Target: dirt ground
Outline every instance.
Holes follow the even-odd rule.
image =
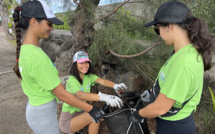
[[[16,76],[12,73],[12,69],[16,61],[15,56],[15,47],[9,44],[7,40],[6,39],[5,34],[1,28],[0,29],[0,80],[0,130],[0,134],[33,134],[33,133],[27,124],[25,117],[25,108],[27,100],[27,97],[23,94],[20,83]]]
[[[23,92],[19,81],[15,74],[11,71],[16,61],[15,58],[15,54],[16,48],[9,44],[7,40],[4,32],[0,26],[0,43],[1,41],[0,48],[0,114],[0,134],[33,134],[32,130],[29,127],[26,121],[25,114],[25,109],[27,101],[27,97],[25,96]],[[154,134],[155,127],[155,123],[154,119],[149,119],[151,120],[148,120],[149,129],[151,133],[152,134]],[[99,134],[109,134],[108,130],[104,122],[101,125]],[[58,115],[60,115],[62,103],[59,103],[58,108]],[[84,129],[85,131],[81,133],[83,134],[87,134],[86,128]],[[64,77],[61,77],[62,80],[64,80]],[[61,132],[61,134],[65,134],[63,133]]]

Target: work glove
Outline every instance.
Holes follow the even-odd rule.
[[[150,102],[150,93],[151,95],[150,89],[146,90],[141,94],[141,97],[142,101],[146,102]]]
[[[120,96],[120,95],[123,91],[124,90],[128,89],[127,88],[127,86],[123,83],[119,83],[121,84],[115,84],[113,87],[118,95]]]
[[[112,95],[102,94],[104,93],[99,92],[99,94],[98,94],[100,97],[100,101],[105,101],[107,105],[110,105],[112,107],[117,107],[117,105],[119,109],[120,108],[123,106],[123,102],[122,101],[119,97]]]
[[[131,121],[132,121],[136,123],[144,123],[144,117],[141,117],[139,114],[139,110],[137,110],[133,112],[131,116]]]
[[[101,109],[95,106],[93,106],[93,108],[88,112],[92,118],[94,122],[99,123],[101,119],[102,119],[104,114],[105,114]]]

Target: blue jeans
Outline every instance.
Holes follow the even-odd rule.
[[[34,132],[36,134],[59,134],[59,127],[57,117],[57,103],[55,99],[45,104],[38,106],[32,106],[28,101],[26,108],[26,116],[27,122],[30,127]]]
[[[161,119],[157,117],[156,119],[157,125],[157,129],[156,134],[196,134],[196,128],[195,124],[192,113],[191,115],[181,120],[175,121],[169,121]]]

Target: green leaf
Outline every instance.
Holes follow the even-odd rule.
[[[214,111],[215,113],[215,96],[210,87],[207,88],[209,89],[212,99],[212,100]]]

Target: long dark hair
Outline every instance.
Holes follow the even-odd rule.
[[[18,6],[14,9],[13,17],[15,25],[16,37],[16,42],[17,46],[16,51],[16,63],[13,69],[15,73],[19,79],[22,79],[19,69],[18,60],[19,60],[21,45],[22,45],[21,40],[22,39],[21,34],[21,30],[22,28],[25,32],[27,30],[29,26],[29,22],[31,18],[29,17],[21,17],[20,14],[21,8],[22,7]],[[39,23],[42,19],[36,19]]]
[[[79,72],[77,68],[77,62],[74,62],[71,67],[70,70],[70,75],[73,75],[75,78],[76,76],[76,79],[80,82],[81,86],[83,83],[83,81],[80,77]],[[89,68],[86,74],[94,73],[94,71],[90,62],[88,62],[89,64]]]
[[[181,28],[186,30],[187,31],[189,40],[191,41],[193,45],[201,56],[202,56],[204,65],[204,69],[205,71],[210,69],[212,66],[212,52],[214,48],[215,44],[212,35],[210,35],[208,31],[208,26],[204,19],[197,18],[192,15],[193,14],[189,12],[186,17],[187,19],[185,22],[181,23],[177,23]],[[171,23],[158,23],[162,26],[167,26]]]
[[[202,56],[204,65],[204,69],[205,71],[210,69],[212,66],[212,52],[214,48],[215,44],[212,35],[209,34],[208,30],[208,26],[205,20],[199,18],[193,17],[191,13],[188,13],[186,17],[187,17],[187,22],[183,24],[177,24],[181,27],[186,30],[187,30],[188,34],[188,36],[193,45],[201,56]]]

